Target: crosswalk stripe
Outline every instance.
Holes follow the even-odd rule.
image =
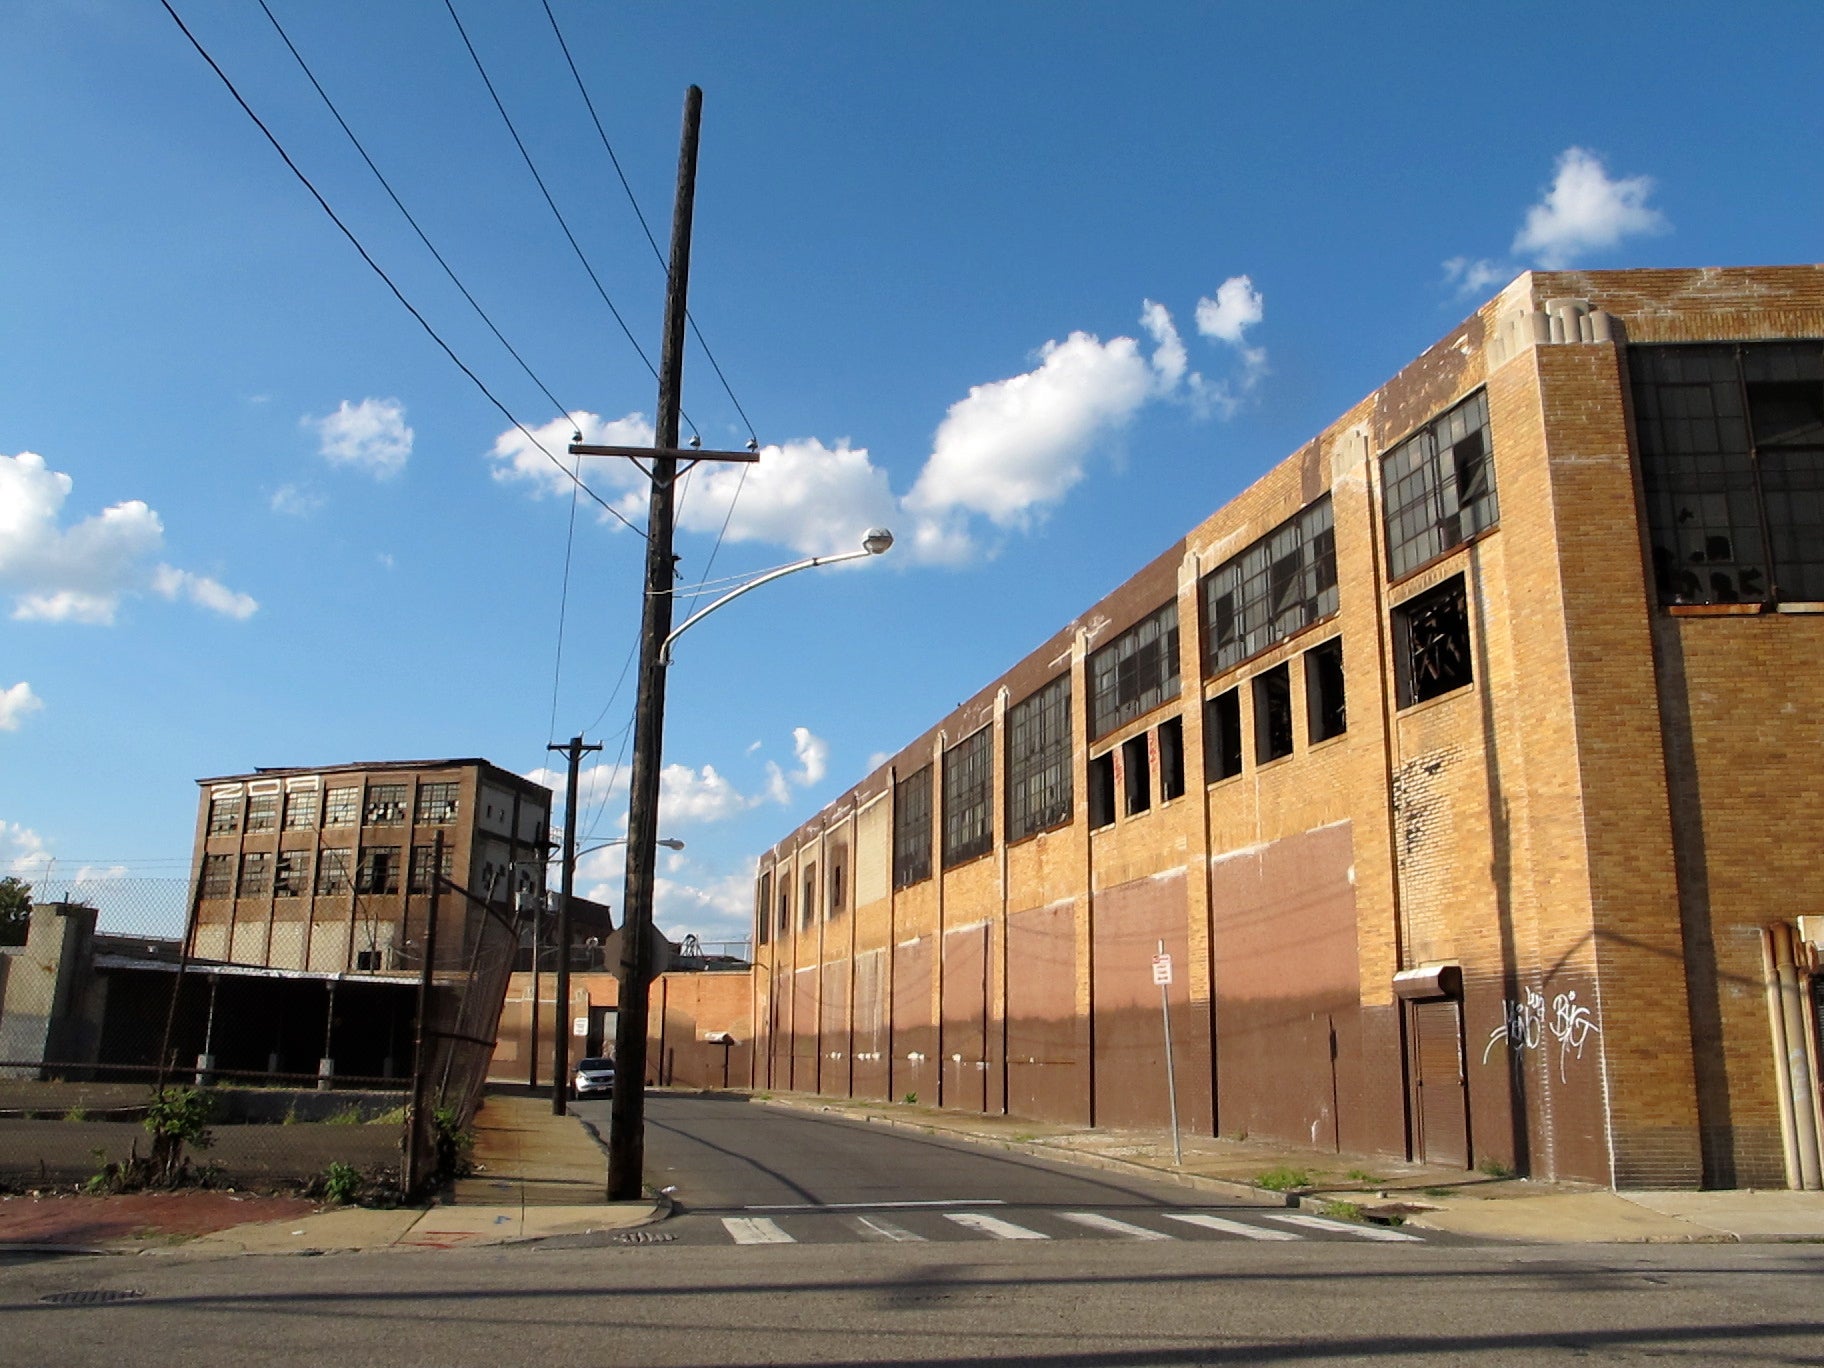
[[[1158,1241],[1167,1241],[1173,1239],[1171,1235],[1143,1227],[1102,1214],[1085,1212],[1062,1212],[1061,1216],[1065,1219],[1090,1228],[1107,1232],[1131,1239]]]
[[[1200,1212],[1167,1212],[1162,1214],[1168,1219],[1220,1231],[1249,1239],[1261,1241],[1279,1241],[1297,1240],[1304,1238],[1294,1233],[1263,1228],[1237,1221]]]
[[[1368,1226],[1300,1213],[1287,1212],[1283,1213],[1262,1213],[1267,1219],[1367,1240],[1391,1242],[1420,1242],[1420,1237],[1381,1226]]]
[[[1014,1240],[1045,1240],[1051,1237],[1004,1220],[979,1213],[944,1213],[946,1219],[994,1238]]]
[[[795,1243],[794,1238],[783,1230],[776,1222],[766,1218],[730,1218],[722,1218],[722,1223],[736,1244]]]
[[[859,1216],[852,1218],[857,1226],[861,1228],[865,1238],[898,1242],[925,1242],[925,1237],[912,1232],[884,1219],[876,1217]]]

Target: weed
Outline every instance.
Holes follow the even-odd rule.
[[[1249,1132],[1244,1129],[1236,1132],[1233,1138],[1237,1142],[1246,1142],[1249,1137]]]
[[[1439,1187],[1429,1187],[1422,1189],[1423,1195],[1436,1198],[1451,1197],[1457,1195],[1457,1188],[1440,1185]]]
[[[459,1113],[453,1108],[440,1106],[433,1113],[432,1119],[436,1134],[436,1171],[447,1178],[467,1176],[472,1170],[471,1156],[475,1139],[473,1131],[461,1126]]]
[[[1357,1168],[1349,1170],[1347,1176],[1353,1181],[1364,1183],[1376,1183],[1380,1181],[1377,1176],[1365,1170]]]
[[[363,1119],[359,1105],[351,1105],[325,1118],[325,1124],[334,1125],[354,1125],[361,1124]]]
[[[1477,1166],[1479,1172],[1492,1179],[1499,1180],[1509,1179],[1515,1176],[1515,1169],[1497,1158],[1489,1157],[1480,1161]]]
[[[1278,1166],[1257,1176],[1254,1180],[1256,1185],[1271,1191],[1282,1192],[1313,1186],[1314,1178],[1309,1171],[1282,1166]]]
[[[64,1115],[62,1119],[69,1122],[86,1122],[89,1118],[89,1114],[86,1109],[80,1106],[70,1108]]]
[[[1364,1219],[1362,1209],[1359,1204],[1346,1201],[1326,1201],[1319,1208],[1322,1215],[1335,1219],[1359,1222]]]
[[[362,1184],[361,1174],[352,1166],[338,1161],[330,1163],[325,1171],[323,1182],[324,1194],[329,1201],[339,1204],[347,1204],[356,1200]]]
[[[294,1101],[289,1104],[280,1124],[289,1126],[299,1123],[301,1119],[298,1112],[297,1103]]]
[[[218,1175],[214,1168],[193,1169],[186,1149],[206,1149],[214,1143],[207,1127],[213,1113],[213,1101],[207,1094],[186,1088],[166,1088],[158,1091],[147,1105],[142,1123],[153,1139],[150,1154],[140,1157],[135,1144],[127,1160],[107,1164],[85,1184],[89,1192],[126,1192],[151,1187],[173,1188],[191,1183],[209,1184]],[[92,1151],[97,1159],[105,1158],[103,1150]]]
[[[916,1105],[918,1102],[918,1094],[913,1091],[909,1091],[904,1096],[904,1103],[907,1105]]]
[[[403,1124],[405,1117],[405,1108],[403,1105],[381,1113],[368,1118],[366,1124],[395,1126]]]

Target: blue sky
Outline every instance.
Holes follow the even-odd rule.
[[[899,536],[890,556],[769,584],[691,632],[671,670],[664,833],[687,844],[661,864],[660,926],[713,939],[747,934],[752,858],[1109,590],[1529,266],[1717,265],[1818,260],[1824,7],[1809,5],[628,4],[549,0],[602,126],[658,242],[667,241],[684,88],[706,91],[690,300],[733,398],[693,343],[684,407],[708,447],[763,444],[757,467],[704,469],[683,490],[680,575],[721,580],[855,544],[871,522]],[[23,0],[0,7],[0,157],[0,871],[104,894],[108,877],[179,877],[187,867],[198,777],[272,766],[475,755],[530,774],[572,733],[604,743],[577,825],[593,841],[621,831],[642,544],[541,456],[370,271],[155,0]],[[595,441],[649,441],[657,386],[543,200],[443,0],[266,0],[272,13],[411,214],[527,366],[516,363],[410,230],[254,0],[171,0],[179,15],[398,289],[507,410],[561,458],[573,424]],[[602,289],[655,361],[664,278],[559,47],[543,0],[454,0],[455,12]],[[632,471],[591,461],[582,480],[635,524],[644,512]],[[581,886],[619,906],[618,851],[589,859]]]

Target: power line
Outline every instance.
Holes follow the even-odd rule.
[[[162,7],[287,166],[364,261],[437,346],[499,412],[583,492],[623,524],[644,538],[646,534],[568,471],[456,353],[407,298],[304,173],[217,62],[186,25],[168,0],[160,0]]]

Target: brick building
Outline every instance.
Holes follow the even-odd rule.
[[[544,787],[478,759],[357,764],[317,769],[261,769],[248,774],[201,780],[193,875],[197,896],[190,953],[199,959],[325,974],[416,970],[430,909],[436,839],[443,836],[443,873],[476,898],[508,905],[520,896],[543,897],[552,793]],[[446,890],[441,897],[437,959],[441,965],[461,965],[473,921],[461,895]]]
[[[1179,1109],[1193,1128],[1629,1187],[1818,1183],[1817,872],[1824,719],[1824,266],[1523,274],[1394,378],[764,856],[757,874],[755,1083],[1121,1127],[1164,1125],[1167,1100],[1156,956],[1168,955]]]

